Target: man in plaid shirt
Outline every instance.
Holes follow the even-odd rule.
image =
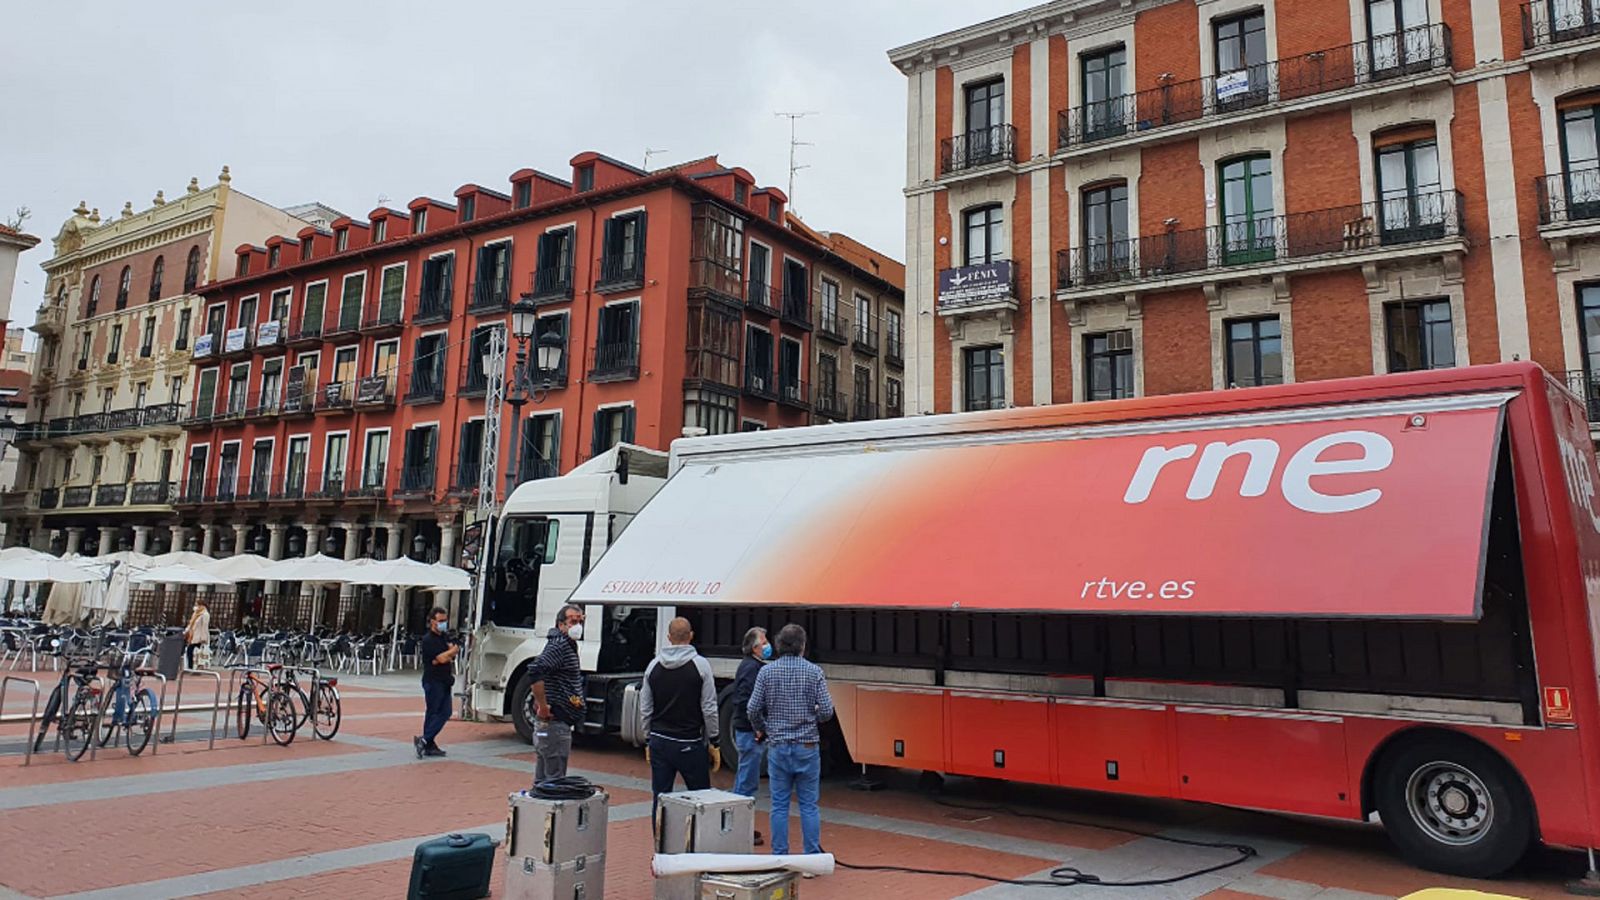
[[[804,659],[806,633],[798,624],[787,624],[776,634],[775,647],[779,659],[761,669],[746,709],[757,740],[768,743],[767,759],[772,808],[770,823],[772,853],[780,855],[788,854],[790,796],[798,796],[804,853],[820,853],[820,813],[818,805],[821,768],[818,723],[830,720],[835,712],[821,668]]]

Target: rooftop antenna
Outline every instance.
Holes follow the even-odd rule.
[[[804,142],[797,140],[796,132],[797,120],[804,118],[821,114],[815,111],[803,112],[775,112],[775,116],[790,119],[791,132],[789,144],[789,173],[787,195],[790,207],[794,207],[794,192],[795,174],[799,169],[809,168],[809,165],[800,165],[796,163],[796,151],[799,146],[815,146],[810,142]]]
[[[647,147],[644,152],[644,156],[643,167],[646,172],[650,171],[650,161],[652,156],[666,153],[671,151],[664,149],[652,149]]]

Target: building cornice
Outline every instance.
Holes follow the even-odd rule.
[[[226,202],[227,184],[220,183],[207,189],[194,191],[174,200],[161,202],[135,214],[127,207],[121,217],[96,225],[80,215],[69,221],[55,239],[58,253],[41,265],[50,274],[66,268],[91,266],[205,230]],[[81,242],[66,253],[59,248],[74,222]]]
[[[980,60],[991,59],[1014,47],[1049,35],[1091,32],[1123,24],[1141,11],[1179,1],[1175,0],[1055,0],[1028,9],[892,49],[887,53],[891,63],[908,75],[943,65],[962,65],[974,57]]]

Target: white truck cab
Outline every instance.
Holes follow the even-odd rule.
[[[559,612],[581,579],[667,479],[668,454],[623,443],[560,476],[521,483],[511,494],[489,533],[479,538],[492,541],[483,600],[466,676],[474,719],[512,721],[523,738],[532,740],[526,667],[542,650]],[[594,732],[615,731],[620,725],[623,686],[640,678],[658,643],[656,607],[590,607],[578,653],[586,676],[588,717],[580,730]]]

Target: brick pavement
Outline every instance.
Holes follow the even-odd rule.
[[[136,759],[114,750],[98,761],[72,764],[49,752],[24,769],[18,755],[0,755],[0,898],[312,897],[402,897],[414,844],[448,830],[503,831],[506,793],[527,785],[532,757],[507,726],[451,722],[441,739],[451,751],[450,759],[418,763],[407,744],[418,722],[414,676],[344,679],[346,725],[334,743],[299,740],[287,748],[223,739],[214,752],[191,740]],[[1559,883],[1579,865],[1573,854],[1541,853],[1514,880],[1485,884],[1431,876],[1399,863],[1374,829],[1179,804],[953,779],[946,794],[962,803],[997,802],[1072,817],[1072,824],[943,806],[915,790],[915,773],[890,773],[888,790],[860,794],[833,780],[824,785],[824,844],[852,863],[979,871],[1002,878],[1041,877],[1064,863],[1110,878],[1157,878],[1226,859],[1226,851],[1170,845],[1113,828],[1250,842],[1262,852],[1248,863],[1174,885],[1121,891],[1090,887],[1044,890],[925,875],[846,871],[805,883],[806,900],[879,896],[997,900],[1063,896],[1315,900],[1376,900],[1431,886],[1462,886],[1533,898],[1564,896]],[[614,806],[607,863],[608,897],[650,897],[647,770],[638,752],[611,742],[579,742],[573,766],[608,787]],[[186,716],[179,731],[202,736],[209,716]],[[15,747],[8,730],[0,730],[0,748]]]

